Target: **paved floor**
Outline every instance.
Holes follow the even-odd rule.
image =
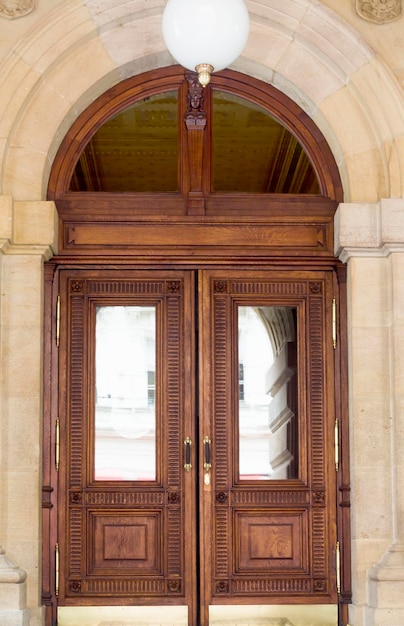
[[[213,606],[210,611],[210,626],[337,626],[337,609],[336,605],[296,606]],[[59,609],[58,620],[58,626],[187,626],[187,607],[64,607]]]

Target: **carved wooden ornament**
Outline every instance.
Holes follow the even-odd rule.
[[[356,9],[359,16],[366,20],[379,24],[383,24],[399,18],[402,12],[402,4],[401,0],[356,0]]]
[[[25,16],[32,12],[35,7],[36,0],[0,0],[0,16],[9,19],[14,19]]]

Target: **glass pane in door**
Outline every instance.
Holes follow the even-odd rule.
[[[261,306],[238,306],[238,366],[239,388],[239,464],[240,480],[285,479],[297,477],[297,376],[296,311],[295,307]]]
[[[156,335],[156,316],[154,307],[146,306],[100,306],[96,308],[95,393],[95,480],[151,481],[156,480],[156,417],[155,413]]]

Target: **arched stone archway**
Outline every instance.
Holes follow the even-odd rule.
[[[346,201],[376,201],[379,197],[400,196],[403,165],[399,147],[404,135],[404,121],[399,125],[402,95],[393,77],[365,42],[330,9],[308,0],[300,6],[288,1],[275,11],[259,3],[250,2],[251,34],[243,55],[233,67],[272,84],[292,98],[311,116],[324,134],[336,157],[344,184]],[[96,97],[112,85],[131,75],[173,62],[164,46],[160,26],[163,3],[159,1],[145,7],[142,2],[116,4],[112,10],[100,10],[99,3],[91,0],[60,5],[43,19],[2,63],[2,104],[7,113],[2,119],[0,135],[9,139],[3,143],[2,192],[21,200],[37,200],[43,198],[52,160],[61,139],[76,116]]]
[[[399,451],[402,390],[399,363],[394,356],[402,344],[403,324],[400,312],[403,234],[402,214],[404,142],[403,94],[391,71],[357,32],[319,2],[306,1],[299,4],[287,1],[275,9],[266,3],[248,2],[253,26],[248,46],[234,68],[272,84],[295,100],[313,119],[327,139],[340,169],[347,204],[338,211],[336,251],[350,261],[351,377],[354,472],[354,609],[351,620],[356,624],[380,624],[392,606],[399,621],[404,611],[399,598],[402,561],[387,548],[401,542],[403,507],[397,494],[403,472]],[[7,538],[6,550],[28,573],[28,599],[32,625],[41,623],[38,571],[40,528],[35,522],[30,533],[13,522],[28,505],[37,521],[40,508],[37,493],[40,460],[39,435],[41,418],[42,262],[56,252],[56,220],[52,203],[44,201],[51,164],[62,139],[75,119],[99,94],[128,76],[172,63],[160,36],[160,20],[164,2],[120,2],[107,11],[95,0],[62,3],[46,14],[25,33],[1,63],[0,118],[1,182],[1,342],[3,371],[2,394],[2,475],[7,504],[2,510],[2,526]],[[373,455],[378,467],[378,505],[369,530],[366,509],[373,482],[373,466],[366,461]],[[398,560],[392,571],[376,568],[368,581],[367,569],[385,554]],[[30,348],[21,360],[21,330],[30,328]],[[28,455],[12,423],[19,423],[31,442]],[[362,382],[368,359],[373,362],[373,376]],[[17,610],[21,624],[27,619],[23,601]],[[370,356],[365,351],[370,342],[374,349]],[[361,423],[363,413],[372,430]],[[11,456],[5,453],[8,445],[14,450]]]

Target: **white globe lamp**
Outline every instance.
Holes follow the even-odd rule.
[[[168,49],[176,61],[187,69],[198,72],[199,82],[204,86],[209,83],[210,75],[213,71],[219,71],[230,65],[242,52],[247,42],[249,31],[249,18],[247,9],[243,0],[168,0],[163,15],[163,36]]]

